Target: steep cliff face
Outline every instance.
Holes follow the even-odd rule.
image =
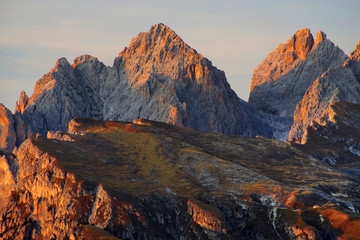
[[[306,142],[306,136],[304,136],[305,129],[314,121],[320,124],[324,124],[331,118],[332,110],[330,106],[337,101],[346,101],[356,103],[360,103],[360,80],[359,76],[360,63],[359,59],[360,48],[360,44],[358,44],[355,50],[351,53],[350,57],[343,65],[330,69],[320,76],[305,93],[302,99],[297,105],[294,114],[294,122],[289,133],[289,140],[294,141],[298,141],[304,143]]]
[[[276,130],[275,137],[282,140],[287,139],[289,131],[293,122],[293,116],[296,106],[301,100],[308,89],[318,77],[330,68],[343,64],[347,57],[342,50],[333,44],[330,40],[326,39],[326,35],[322,32],[318,32],[315,43],[309,29],[298,30],[290,40],[280,45],[272,52],[268,56],[254,71],[249,100],[250,103],[254,104],[257,109],[269,114],[270,121]]]
[[[33,94],[30,98],[22,91],[16,107],[15,116],[26,125],[24,133],[16,142],[20,143],[27,138],[38,134],[45,136],[47,131],[66,130],[70,119],[82,117],[99,119],[131,121],[137,118],[150,119],[193,128],[199,130],[231,134],[272,136],[272,130],[263,120],[262,116],[249,104],[238,98],[228,83],[224,73],[213,66],[211,62],[186,44],[173,30],[162,24],[152,26],[149,32],[140,34],[132,40],[128,48],[124,49],[115,60],[113,67],[107,67],[96,58],[85,54],[75,59],[71,66],[64,57],[59,59],[54,68],[36,83]]]
[[[2,193],[0,197],[0,237],[4,239],[65,239],[90,239],[96,237],[130,239],[282,239],[359,239],[356,231],[360,226],[358,219],[359,203],[358,183],[346,173],[340,172],[320,160],[312,158],[306,153],[282,142],[261,137],[253,138],[200,132],[163,123],[137,119],[135,123],[79,119],[69,122],[69,133],[50,133],[50,139],[42,138],[28,139],[20,147],[16,155],[0,152],[0,186]],[[340,214],[343,222],[335,221]]]

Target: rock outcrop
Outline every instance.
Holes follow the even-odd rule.
[[[254,71],[251,86],[251,90],[249,100],[257,109],[269,114],[270,121],[276,130],[275,137],[279,139],[284,140],[288,138],[288,133],[293,123],[293,116],[296,106],[301,100],[308,89],[314,82],[319,77],[330,68],[343,64],[347,58],[343,51],[328,40],[323,32],[318,32],[315,43],[309,29],[303,29],[296,32],[292,38],[286,42],[280,45],[268,55],[265,59]]]
[[[20,95],[14,116],[22,122],[23,133],[17,140],[17,145],[27,138],[38,134],[44,136],[50,131],[67,130],[68,123],[74,118],[87,118],[131,121],[137,118],[141,118],[161,121],[205,131],[253,136],[258,135],[272,136],[271,128],[264,122],[261,114],[256,111],[254,107],[240,99],[230,87],[223,72],[214,67],[211,62],[186,44],[173,30],[162,24],[151,26],[150,32],[140,34],[132,40],[129,46],[123,50],[115,60],[113,67],[107,67],[96,58],[88,55],[80,56],[70,65],[66,59],[62,58],[58,60],[55,67],[35,84],[34,92],[30,98],[23,91]]]
[[[360,179],[360,169],[358,165],[360,154],[360,104],[341,101],[339,102],[334,102],[329,107],[327,113],[327,118],[323,118],[321,122],[313,122],[309,125],[307,127],[304,134],[302,144],[297,144],[293,143],[292,145],[302,150],[310,153],[314,157],[325,162],[342,171],[350,174],[354,178]]]
[[[360,227],[358,182],[349,174],[337,170],[323,161],[310,157],[308,153],[285,143],[261,137],[230,136],[213,133],[206,133],[163,123],[144,120],[136,120],[140,125],[127,122],[111,122],[99,120],[78,119],[71,121],[70,132],[61,134],[59,141],[52,133],[50,140],[42,137],[26,140],[20,147],[16,155],[0,151],[0,187],[0,239],[94,239],[96,235],[101,239],[213,239],[324,239],[359,239],[358,231]],[[342,221],[337,221],[336,216],[341,216]],[[355,166],[359,167],[359,163],[354,161]]]
[[[4,105],[0,104],[0,131],[1,135],[0,140],[0,146],[5,149],[9,151],[11,151],[15,146],[16,142],[15,121],[13,117],[13,115],[10,110],[5,107]]]
[[[325,124],[331,118],[332,112],[331,105],[338,101],[345,101],[355,103],[360,103],[360,42],[351,54],[348,60],[342,65],[328,70],[319,77],[306,92],[301,100],[297,105],[294,114],[294,122],[289,133],[289,140],[305,143],[307,138],[304,134],[306,128],[314,122],[321,124]]]

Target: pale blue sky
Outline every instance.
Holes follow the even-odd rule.
[[[56,0],[31,1],[19,0],[0,0],[0,102],[13,111],[21,90],[25,90],[30,97],[36,81],[49,71],[60,57],[66,57],[70,63],[76,57],[85,53],[95,56],[107,65],[112,65],[114,59],[123,48],[140,32],[148,31],[151,25],[161,22],[169,26],[188,44],[213,62],[215,66],[224,71],[232,87],[242,99],[247,100],[253,70],[278,44],[287,40],[299,29],[309,27],[314,35],[319,30],[323,30],[332,41],[343,49],[347,55],[353,50],[360,39],[360,0],[354,0],[250,0],[246,1],[238,0],[188,0],[168,1],[158,0],[154,1],[144,0],[139,1],[105,0]]]

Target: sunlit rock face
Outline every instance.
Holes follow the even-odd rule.
[[[205,133],[164,123],[138,119],[133,123],[83,119],[70,121],[69,132],[50,133],[48,138],[41,137],[27,140],[21,145],[16,155],[0,151],[0,204],[0,237],[4,239],[235,239],[357,239],[360,227],[358,182],[347,172],[340,171],[320,159],[310,157],[308,152],[293,145],[263,137],[228,136],[215,133]],[[353,161],[353,167],[359,167],[359,161]]]
[[[339,102],[334,102],[328,107],[324,117],[312,122],[305,130],[302,140],[302,144],[293,144],[303,150],[305,150],[315,157],[345,172],[351,173],[352,177],[360,179],[360,170],[358,164],[360,153],[360,105],[358,104],[341,101]]]
[[[1,132],[0,141],[0,146],[5,149],[9,151],[10,151],[15,147],[16,141],[16,133],[14,127],[14,122],[15,122],[12,114],[10,110],[5,107],[4,105],[0,104],[0,134]]]
[[[294,122],[289,133],[289,141],[296,141],[304,143],[306,142],[305,130],[312,122],[316,122],[322,125],[333,118],[333,112],[331,105],[338,101],[345,101],[355,103],[360,103],[360,44],[358,44],[355,50],[351,54],[348,60],[342,65],[328,70],[317,79],[313,83],[306,92],[301,100],[297,105],[294,114]]]
[[[314,40],[312,34],[310,33],[310,29],[306,28],[296,32],[289,40],[281,44],[267,56],[261,64],[256,67],[254,71],[252,80],[250,90],[251,91],[257,86],[267,82],[274,82],[280,77],[286,74],[304,60],[308,56],[311,51],[314,44]]]
[[[296,32],[291,39],[281,44],[267,56],[261,64],[255,68],[253,75],[249,100],[257,109],[269,114],[271,124],[276,129],[274,135],[278,139],[286,140],[288,137],[288,133],[293,123],[293,116],[296,106],[302,99],[307,90],[314,82],[319,77],[330,68],[343,64],[347,58],[343,51],[326,38],[326,35],[320,31],[317,33],[315,41],[312,36],[309,29],[303,29]]]
[[[34,92],[30,98],[22,91],[14,114],[22,124],[22,134],[16,140],[16,146],[27,138],[39,134],[46,137],[47,131],[67,130],[68,123],[71,119],[81,117],[99,119],[131,121],[138,118],[155,120],[193,128],[198,130],[232,134],[253,136],[258,135],[272,136],[272,130],[262,119],[262,115],[257,112],[254,107],[238,98],[227,82],[224,72],[213,66],[211,62],[189,46],[172,30],[163,24],[159,24],[151,27],[149,32],[141,33],[131,41],[130,45],[122,51],[116,59],[112,67],[107,67],[96,58],[88,55],[79,56],[71,65],[64,57],[58,60],[55,67],[35,84]]]

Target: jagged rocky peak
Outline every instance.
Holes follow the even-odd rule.
[[[320,31],[317,32],[315,42],[313,48],[316,48],[318,44],[326,39],[326,34],[320,30]]]
[[[355,50],[350,54],[350,58],[355,60],[355,59],[359,61],[360,61],[360,40],[356,46]]]
[[[26,93],[27,92],[23,91],[20,94],[19,99],[16,103],[15,112],[23,113],[29,102],[29,98]]]
[[[54,67],[51,71],[52,72],[56,72],[60,70],[58,69],[64,68],[68,68],[70,65],[66,58],[64,57],[62,57],[58,59]]]
[[[292,37],[287,45],[286,54],[286,58],[287,56],[288,60],[293,61],[297,59],[297,58],[304,59],[307,57],[312,49],[314,42],[313,36],[308,28],[304,28],[296,32]]]
[[[174,51],[174,53],[178,53],[179,50],[183,53],[195,54],[197,52],[188,45],[171,29],[167,26],[161,23],[152,26],[148,32],[144,32],[139,34],[133,39],[128,47],[123,50],[118,56],[122,56],[128,54],[141,54],[149,50],[160,50],[168,52]],[[154,52],[155,55],[160,53]]]
[[[256,67],[253,74],[250,91],[252,91],[254,87],[266,82],[272,82],[277,80],[281,76],[285,75],[300,63],[304,61],[309,55],[318,45],[321,42],[326,40],[326,34],[320,30],[317,32],[315,42],[312,33],[308,27],[303,29],[299,30],[287,41],[281,44],[268,55],[261,64]]]
[[[256,67],[253,74],[250,91],[251,91],[257,86],[263,83],[276,81],[279,77],[284,75],[290,71],[295,66],[302,61],[308,56],[312,49],[314,44],[314,40],[309,28],[305,28],[300,30],[299,30],[286,42],[281,44],[268,55],[261,64]]]
[[[306,128],[314,122],[316,122],[321,125],[329,119],[331,112],[331,105],[338,101],[345,101],[355,103],[360,103],[360,49],[358,44],[354,51],[351,53],[349,58],[341,65],[329,69],[313,82],[297,105],[294,114],[294,122],[289,133],[288,140],[304,143],[306,142],[306,136],[304,135]]]
[[[151,27],[149,32],[141,33],[131,41],[129,47],[124,49],[115,60],[113,67],[107,67],[95,57],[86,54],[79,57],[71,64],[64,58],[60,58],[53,69],[36,82],[32,96],[27,100],[26,94],[22,93],[19,99],[16,114],[17,118],[15,128],[22,125],[21,138],[15,141],[20,143],[30,136],[34,136],[38,133],[43,136],[47,136],[47,131],[67,130],[69,120],[76,118],[86,118],[131,121],[138,118],[160,121],[182,126],[193,128],[198,130],[240,135],[259,135],[272,136],[272,130],[257,111],[249,104],[239,99],[228,83],[224,72],[218,69],[207,59],[190,47],[172,30],[163,24],[158,24]]]
[[[85,54],[80,56],[76,58],[75,57],[73,64],[71,65],[74,69],[79,65],[86,62],[87,63],[98,62],[98,59],[97,58],[87,54]]]
[[[326,38],[326,34],[321,31],[318,32],[314,41],[309,29],[303,29],[296,32],[292,38],[286,42],[280,45],[268,55],[265,59],[254,71],[252,82],[252,87],[249,98],[249,102],[253,104],[257,109],[269,115],[270,120],[277,132],[275,137],[282,140],[286,140],[293,121],[293,115],[297,105],[302,99],[307,90],[314,82],[319,77],[326,71],[331,68],[341,65],[346,61],[347,57],[345,53],[328,39]]]
[[[131,41],[130,45],[121,52],[115,62],[115,67],[125,68],[125,71],[119,71],[124,73],[123,77],[129,80],[130,85],[141,86],[155,74],[162,75],[163,78],[168,78],[185,80],[184,77],[186,72],[190,75],[195,73],[196,80],[199,80],[200,77],[204,75],[204,65],[211,65],[209,61],[183,41],[174,31],[164,24],[160,23],[151,27],[148,33],[141,33]]]
[[[56,79],[57,78],[53,75],[55,74],[67,72],[71,67],[69,63],[65,57],[61,57],[63,58],[58,59],[55,65],[51,70],[51,71],[46,74],[40,79],[35,83],[34,90],[32,95],[29,100],[28,105],[30,105],[36,101],[43,93],[55,87]]]

